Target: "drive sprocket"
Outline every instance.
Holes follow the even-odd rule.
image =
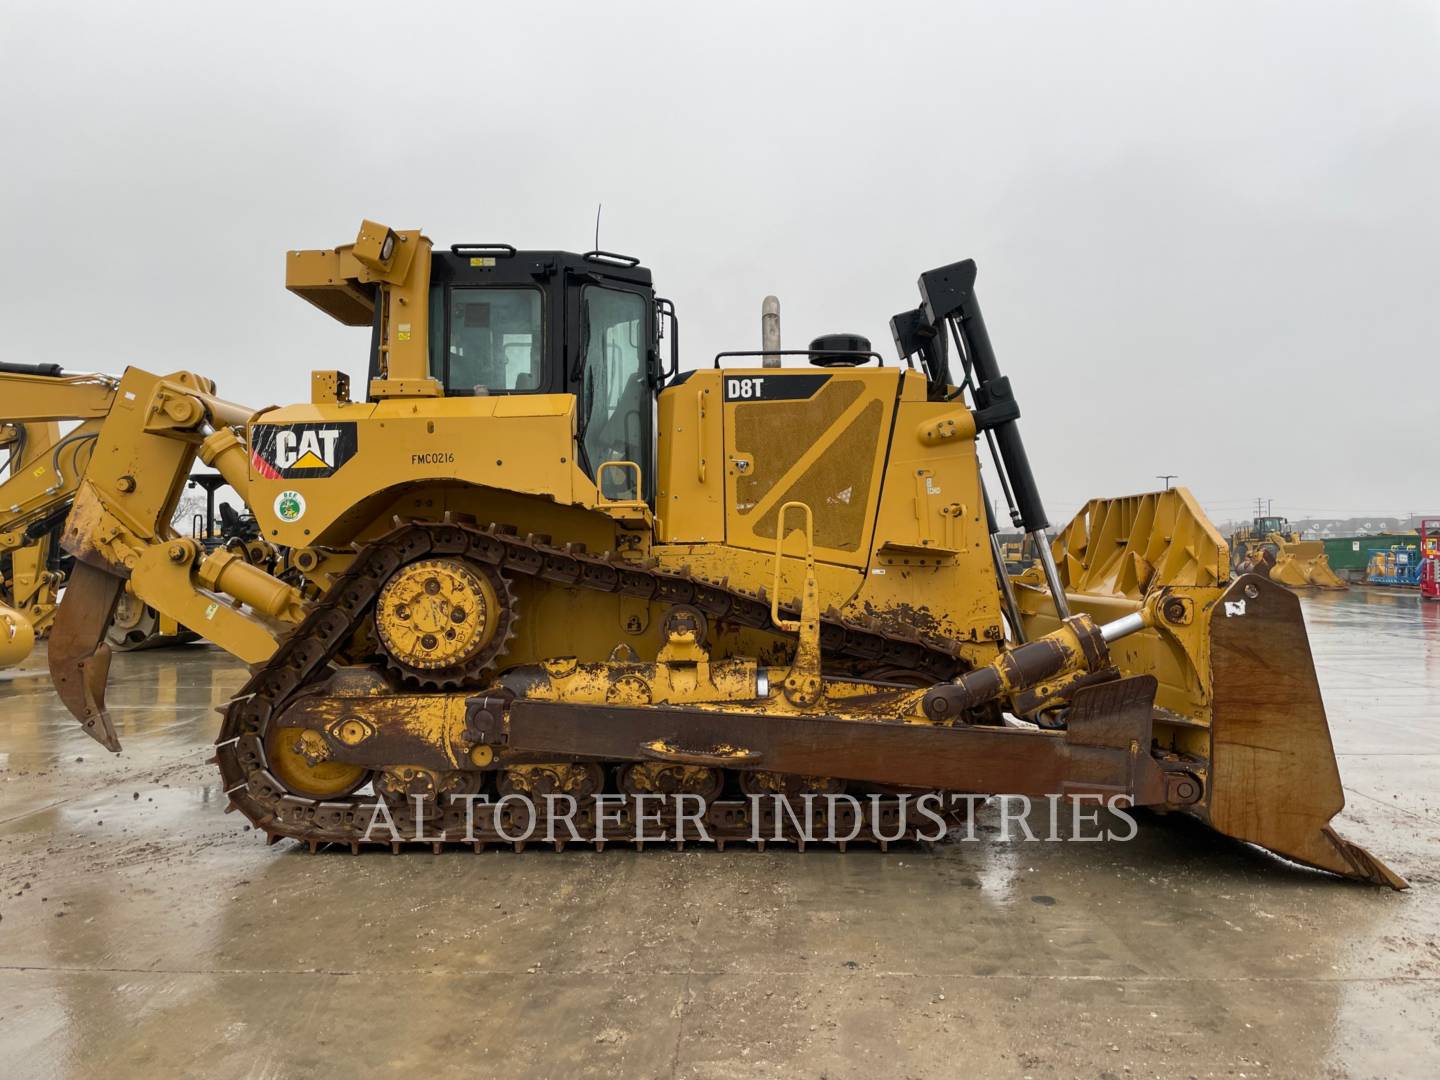
[[[513,635],[515,601],[505,576],[495,569],[455,556],[420,559],[398,567],[385,581],[378,596],[373,618],[376,639],[388,669],[407,685],[444,690],[479,684],[506,649]]]

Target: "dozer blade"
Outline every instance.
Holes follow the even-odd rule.
[[[1204,806],[1193,811],[1219,832],[1268,849],[1288,859],[1338,874],[1404,890],[1408,883],[1362,847],[1339,836],[1329,824],[1346,802],[1298,598],[1281,586],[1254,575],[1239,577],[1210,611],[1213,674],[1212,750],[1209,795]]]
[[[112,752],[119,752],[121,746],[103,700],[111,659],[111,651],[104,638],[125,583],[125,579],[77,559],[51,630],[48,654],[50,673],[58,695],[88,734]]]

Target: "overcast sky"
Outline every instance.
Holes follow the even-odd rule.
[[[800,347],[821,331],[860,331],[889,352],[888,316],[916,302],[919,271],[970,256],[999,360],[1018,388],[1027,443],[1052,516],[1063,521],[1087,496],[1153,489],[1156,473],[1177,472],[1218,520],[1241,515],[1257,495],[1291,517],[1440,511],[1436,288],[1440,275],[1440,20],[1435,3],[1012,4],[582,4],[71,4],[6,0],[0,11],[1,358],[91,370],[193,370],[215,378],[223,395],[256,406],[307,399],[309,368],[341,367],[362,376],[368,331],[343,328],[283,290],[285,249],[348,243],[364,215],[435,239],[588,250],[600,201],[602,247],[640,256],[681,312],[686,367],[707,363],[718,349],[757,347],[761,297],[780,295],[786,345]]]

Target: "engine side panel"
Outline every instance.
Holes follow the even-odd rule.
[[[458,482],[540,497],[565,505],[595,506],[595,486],[574,461],[575,403],[573,395],[516,395],[488,397],[429,398],[362,403],[329,403],[288,407],[262,413],[248,430],[251,453],[248,500],[265,537],[278,545],[299,547],[348,542],[363,525],[367,511],[355,508],[378,494],[403,488],[420,489]]]

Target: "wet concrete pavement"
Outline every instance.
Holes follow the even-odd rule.
[[[1433,1077],[1440,1068],[1440,609],[1409,596],[1354,591],[1304,600],[1349,804],[1337,824],[1414,883],[1406,894],[1331,880],[1214,836],[1183,819],[1147,819],[1133,843],[1001,843],[986,812],[977,841],[901,851],[565,851],[307,856],[288,843],[269,848],[224,808],[208,758],[219,706],[243,681],[243,669],[212,648],[117,657],[109,693],[125,752],[113,758],[81,734],[50,693],[40,656],[0,680],[0,1068],[6,1077],[332,1077],[341,1075],[735,1077]]]

